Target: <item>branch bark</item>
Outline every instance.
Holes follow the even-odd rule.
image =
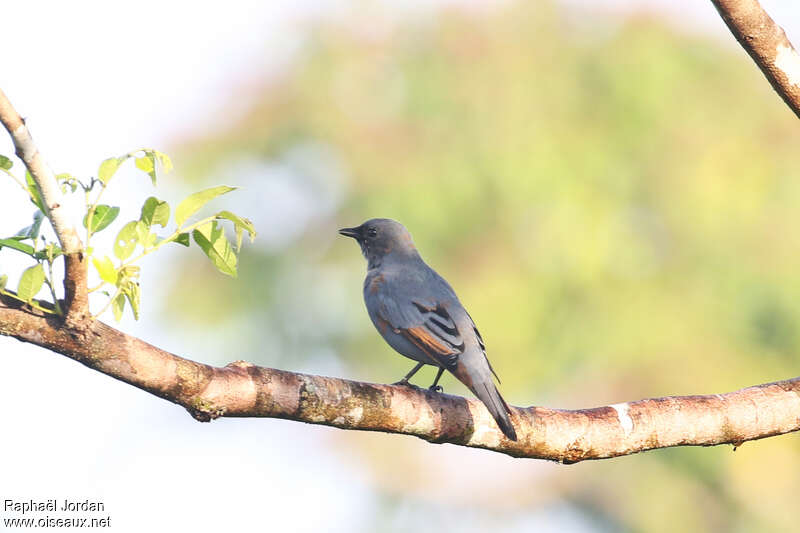
[[[377,431],[410,435],[435,443],[447,443],[490,450],[516,457],[537,458],[568,463],[627,455],[651,449],[684,445],[709,446],[728,443],[738,446],[747,441],[800,430],[800,378],[752,387],[725,394],[658,398],[581,410],[557,410],[538,407],[513,407],[513,420],[519,439],[512,443],[501,434],[485,407],[476,400],[402,386],[367,383],[296,373],[260,367],[241,361],[219,368],[181,358],[95,320],[83,340],[75,337],[53,320],[22,309],[14,299],[0,299],[0,333],[61,353],[89,367],[186,408],[200,422],[220,417],[274,417],[353,430]]]
[[[784,31],[763,9],[757,0],[711,0],[722,18],[741,46],[745,49],[761,70],[774,89],[800,119],[800,57],[786,36]]]
[[[75,227],[69,220],[64,206],[62,193],[55,176],[39,152],[23,119],[12,105],[4,92],[0,88],[0,121],[8,132],[14,145],[16,154],[23,162],[39,190],[46,216],[50,220],[65,256],[65,278],[64,282],[66,322],[74,331],[81,331],[80,325],[89,317],[87,281],[87,266],[83,254],[83,245]]]

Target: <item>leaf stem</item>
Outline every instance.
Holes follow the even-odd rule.
[[[88,289],[87,292],[90,293],[94,292],[98,290],[104,286],[107,282],[103,281],[101,283],[94,287]]]
[[[94,315],[93,316],[94,320],[98,318],[108,310],[112,303],[120,293],[121,289],[118,287],[116,291],[112,297],[107,301],[105,305],[101,310],[101,311]]]
[[[30,195],[30,194],[27,188],[23,182],[15,175],[10,171],[4,168],[0,170],[2,170],[14,180],[26,193],[26,194]]]
[[[86,193],[87,206],[86,229],[87,240],[86,249],[88,250],[93,232],[91,229],[94,216],[98,205],[103,194],[106,189],[106,185],[98,181],[100,183],[101,187],[99,192],[93,203],[89,205],[88,200],[90,189]]]
[[[49,275],[45,277],[45,281],[49,288],[52,296],[55,310],[58,315],[63,316],[63,310],[62,310],[58,299],[52,282],[53,276],[53,270],[51,261],[47,261],[48,265],[48,269]]]
[[[57,310],[49,309],[43,307],[35,300],[28,301],[21,298],[12,292],[0,289],[0,294],[14,299],[30,306],[33,308],[45,313],[52,314],[60,314]]]

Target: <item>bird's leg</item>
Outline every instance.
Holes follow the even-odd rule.
[[[413,375],[417,373],[422,366],[424,366],[424,363],[420,362],[402,379],[399,381],[392,384],[395,385],[414,386],[409,383],[409,380]]]
[[[444,371],[444,367],[439,367],[437,374],[433,383],[429,388],[429,390],[436,392],[442,392],[443,390],[442,386],[437,385]]]

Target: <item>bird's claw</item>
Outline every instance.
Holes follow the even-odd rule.
[[[429,391],[436,392],[440,393],[443,392],[443,387],[440,385],[431,385],[428,389]]]
[[[407,380],[406,379],[402,379],[398,381],[391,384],[397,386],[402,386],[414,389],[419,389],[419,387],[411,383]]]

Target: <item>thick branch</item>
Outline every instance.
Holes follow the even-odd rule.
[[[726,24],[737,40],[756,63],[775,90],[799,118],[800,116],[800,58],[783,31],[762,8],[757,0],[712,0]]]
[[[475,400],[400,386],[367,383],[294,373],[237,362],[219,368],[183,359],[96,321],[82,340],[62,329],[56,321],[24,311],[14,300],[0,300],[0,333],[65,355],[89,367],[184,407],[198,420],[207,421],[220,416],[239,417],[274,417],[347,429],[378,431],[411,435],[430,441],[487,449],[517,457],[539,458],[567,463],[620,456],[656,448],[685,445],[739,444],[752,440],[800,430],[800,378],[752,387],[720,395],[657,398],[590,409],[570,411],[536,407],[514,408],[513,421],[520,439],[516,443],[505,439],[482,404]]]
[[[63,202],[63,196],[55,176],[40,154],[24,121],[0,88],[0,121],[8,132],[14,144],[16,155],[23,161],[39,190],[45,210],[45,214],[51,222],[65,256],[65,278],[64,282],[67,318],[68,324],[79,325],[88,315],[87,267],[82,251],[83,245],[74,226],[70,223]]]

